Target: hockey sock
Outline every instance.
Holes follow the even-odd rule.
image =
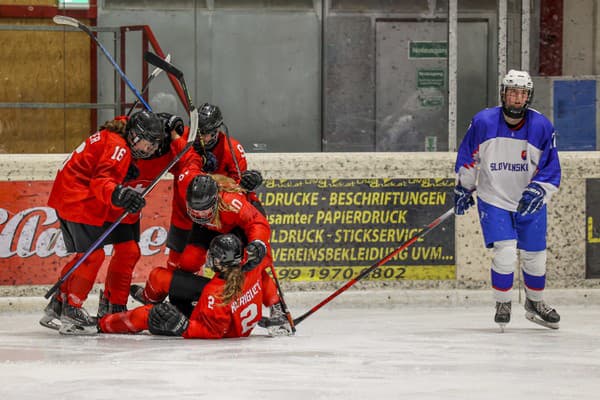
[[[167,262],[167,267],[172,270],[177,269],[179,264],[182,253],[176,251],[172,249],[169,249],[169,254]]]
[[[92,288],[98,272],[105,257],[105,253],[102,248],[94,251],[90,255],[71,275],[63,285],[67,289],[60,289],[66,293],[68,303],[76,307],[81,307],[87,298],[88,295]],[[77,262],[82,255],[78,254],[72,261],[63,268],[62,274],[66,273],[72,264],[72,263]]]
[[[136,333],[148,329],[148,317],[150,310],[154,305],[144,305],[146,306],[141,306],[129,311],[111,314],[109,314],[100,319],[99,324],[101,331],[105,333]]]
[[[140,249],[136,241],[131,240],[123,243],[114,244],[114,252],[112,258],[108,267],[104,293],[110,303],[114,304],[123,305],[127,304],[133,271],[136,264],[140,258]]]
[[[491,280],[494,291],[494,297],[496,301],[503,302],[507,302],[511,300],[511,291],[513,286],[514,276],[514,270],[517,258],[516,240],[508,240],[504,241],[499,241],[495,242],[493,247],[494,255],[492,262],[491,275]]]
[[[262,274],[263,303],[267,307],[271,307],[271,306],[280,302],[280,298],[277,289],[276,285],[272,277],[267,273],[267,269],[263,267]]]
[[[156,303],[164,300],[169,292],[173,275],[173,271],[162,267],[158,267],[153,269],[150,273],[145,286],[143,294],[148,301]]]
[[[545,287],[546,275],[546,250],[534,252],[522,250],[520,254],[522,263],[523,279],[526,289],[526,294],[528,298],[534,301],[541,301],[543,297],[543,291]]]

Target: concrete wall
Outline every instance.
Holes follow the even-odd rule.
[[[250,167],[262,170],[266,178],[280,179],[333,178],[348,179],[357,178],[453,178],[454,153],[280,153],[276,154],[248,154]],[[586,239],[585,200],[585,178],[600,178],[600,152],[565,152],[560,154],[563,171],[563,181],[560,190],[550,203],[548,242],[548,262],[547,287],[552,288],[600,288],[600,280],[585,280],[585,243]],[[391,286],[418,289],[483,289],[489,286],[489,270],[491,253],[484,249],[476,213],[471,209],[466,216],[458,217],[456,224],[456,246],[457,280],[450,281],[360,282],[361,287],[387,288]],[[66,155],[0,155],[0,181],[53,180],[57,168],[64,159]],[[340,286],[338,282],[319,284],[290,284],[286,282],[286,289],[314,290]],[[11,295],[15,293],[4,288],[0,295]],[[34,293],[39,294],[41,288],[35,288]],[[21,288],[19,294],[28,293]]]

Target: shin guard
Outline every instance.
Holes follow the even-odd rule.
[[[505,241],[499,241],[494,243],[494,255],[492,263],[491,274],[492,286],[494,290],[494,297],[497,302],[506,302],[511,301],[511,291],[513,286],[515,265],[517,260],[516,240],[507,240]]]
[[[76,307],[81,307],[85,301],[94,284],[98,272],[105,257],[105,253],[102,247],[91,253],[89,257],[71,274],[63,286],[67,285],[64,291],[67,295],[67,301],[72,305]],[[64,274],[70,267],[71,263],[70,263],[62,269]],[[77,262],[81,256],[79,253],[78,255],[73,261]]]
[[[155,267],[150,273],[146,282],[143,295],[147,300],[153,303],[158,303],[163,301],[167,297],[173,276],[174,271],[161,267]]]
[[[146,305],[124,312],[109,314],[100,319],[99,324],[101,332],[106,333],[136,333],[148,329],[148,318],[149,312],[153,305]]]
[[[278,292],[277,287],[272,277],[267,273],[267,268],[263,268],[261,276],[263,292],[263,306],[269,307],[280,302],[280,298]]]
[[[546,250],[534,252],[530,251],[521,250],[520,254],[523,274],[523,278],[526,290],[526,295],[530,300],[537,301],[541,301],[543,298],[543,291],[545,287],[546,269]]]
[[[114,252],[112,258],[108,267],[104,293],[111,304],[123,305],[127,304],[133,271],[136,264],[141,257],[140,249],[136,241],[131,240],[126,242],[119,243],[114,245]]]

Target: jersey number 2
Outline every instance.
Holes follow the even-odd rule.
[[[240,312],[241,321],[242,329],[242,333],[245,333],[253,328],[257,323],[256,318],[258,314],[257,304],[250,304]]]

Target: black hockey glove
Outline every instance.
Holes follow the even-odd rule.
[[[267,251],[266,245],[260,240],[254,240],[247,245],[245,249],[247,256],[247,260],[246,264],[242,267],[242,271],[247,272],[252,270],[258,266],[261,263],[265,256]]]
[[[117,207],[121,207],[125,209],[128,213],[137,213],[145,206],[146,202],[142,195],[136,191],[129,187],[118,185],[113,192],[111,198],[112,203]]]
[[[170,136],[172,131],[175,130],[178,135],[183,135],[184,131],[184,123],[182,118],[178,116],[168,113],[159,113],[158,116],[162,119],[164,127],[165,132]]]
[[[139,169],[133,161],[130,164],[123,182],[127,182],[138,178],[140,173]]]
[[[207,173],[212,173],[216,171],[218,167],[218,161],[216,157],[212,152],[206,150],[205,155],[206,156],[202,155],[201,156],[203,160],[203,164],[202,171],[206,172]]]
[[[256,170],[249,170],[242,172],[241,177],[240,186],[247,191],[250,192],[254,191],[257,188],[263,183],[263,178],[260,172]]]
[[[148,318],[148,324],[150,332],[157,335],[174,336],[181,336],[188,327],[189,323],[189,319],[174,306],[170,303],[166,302],[155,305],[150,311]]]

